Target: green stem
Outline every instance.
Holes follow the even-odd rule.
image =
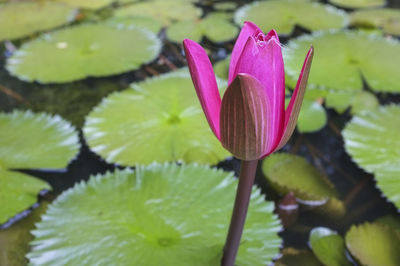
[[[235,202],[228,233],[223,252],[223,258],[222,256],[221,266],[232,266],[234,265],[241,238],[246,217],[252,189],[255,177],[258,161],[259,160],[246,161],[242,160],[241,166]]]

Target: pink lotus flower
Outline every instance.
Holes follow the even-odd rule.
[[[225,148],[238,158],[244,160],[254,160],[262,158],[281,148],[288,141],[294,130],[305,91],[313,54],[313,46],[308,52],[291,100],[285,111],[285,77],[281,46],[277,33],[273,29],[266,35],[254,24],[250,22],[245,22],[232,52],[229,71],[228,87],[221,102],[221,100],[212,66],[206,53],[200,45],[186,38],[183,43],[192,79],[199,99],[208,122],[213,132]]]

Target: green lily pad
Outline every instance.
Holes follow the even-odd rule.
[[[185,265],[219,265],[233,204],[237,182],[231,173],[196,165],[160,165],[154,164],[146,167],[138,166],[135,171],[125,170],[92,177],[87,183],[81,183],[61,195],[49,207],[43,219],[32,232],[35,238],[31,252],[27,255],[31,265],[80,265],[83,261],[89,265],[97,264],[136,265],[171,265],[176,266]],[[273,213],[274,204],[265,201],[259,190],[254,187],[249,210],[237,259],[236,265],[267,265],[279,251],[281,241],[277,234],[281,228],[279,221]]]
[[[295,26],[298,25],[313,31],[317,30],[338,29],[346,27],[348,23],[348,18],[345,12],[342,11],[333,7],[310,1],[276,0],[272,0],[270,1],[261,1],[248,4],[238,9],[235,14],[234,20],[236,24],[242,26],[244,21],[251,21],[258,25],[263,31],[268,31],[271,29],[275,29],[279,34],[286,35],[291,34]]]
[[[0,113],[0,207],[0,225],[6,221],[11,217],[32,205],[37,201],[37,195],[41,190],[50,188],[47,183],[25,174],[17,172],[11,171],[11,169],[21,168],[25,169],[36,168],[54,169],[65,168],[70,161],[77,153],[79,149],[79,140],[76,132],[72,126],[58,116],[51,116],[44,114],[34,114],[30,112],[15,111],[9,114]]]
[[[159,21],[163,26],[167,26],[174,22],[184,20],[188,18],[196,19],[200,17],[202,13],[200,9],[196,7],[190,2],[194,1],[172,0],[149,0],[145,1],[136,3],[116,9],[114,13],[115,17],[136,16],[141,16],[150,17],[155,19]]]
[[[400,12],[398,9],[386,8],[382,8],[380,9],[369,9],[356,11],[351,14],[351,24],[355,26],[361,27],[376,28],[381,28],[385,33],[395,35],[400,35]]]
[[[116,1],[117,0],[83,0],[85,1],[79,0],[55,0],[53,1],[59,2],[75,7],[77,7],[85,9],[94,9],[94,10],[102,8],[107,6]]]
[[[13,113],[0,113],[0,168],[7,169],[36,169],[40,168],[51,169],[65,168],[69,162],[77,153],[79,149],[79,139],[75,130],[70,124],[58,116],[50,116],[44,113],[34,114],[31,112],[14,111]]]
[[[107,23],[101,23],[99,24],[84,24],[64,29],[48,34],[43,35],[42,37],[26,43],[8,59],[6,67],[10,73],[25,81],[37,81],[43,83],[62,83],[82,79],[89,76],[99,77],[122,73],[131,70],[139,68],[141,64],[151,61],[159,54],[161,46],[160,40],[152,33],[143,29],[137,28],[129,28],[120,29]]]
[[[0,5],[0,41],[17,39],[41,31],[49,30],[68,23],[74,20],[77,10],[73,8],[60,4],[52,2],[40,2],[28,1],[26,2],[11,2],[6,4]]]
[[[327,121],[327,115],[325,110],[323,106],[317,101],[312,100],[308,99],[304,99],[302,105],[299,115],[297,123],[297,128],[300,132],[305,133],[318,131],[326,125]],[[288,104],[291,99],[286,99],[286,104]]]
[[[37,202],[37,196],[40,191],[44,189],[50,189],[49,185],[45,182],[25,174],[19,173],[17,172],[0,169],[0,205],[2,206],[0,209],[0,224],[5,223],[8,219],[12,217],[18,213],[23,211],[33,204]]]
[[[291,154],[283,153],[276,153],[267,157],[262,164],[262,170],[268,181],[281,192],[285,194],[290,191],[294,192],[295,196],[299,199],[305,201],[326,201],[330,198],[337,197],[337,193],[332,183],[327,179],[303,157]]]
[[[0,265],[8,266],[12,266],[27,265],[28,261],[25,256],[30,249],[29,242],[33,240],[33,236],[29,233],[35,227],[34,224],[40,220],[40,215],[44,213],[47,208],[47,203],[43,202],[30,213],[30,214],[12,225],[12,226],[5,229],[0,229]]]
[[[106,21],[110,24],[117,27],[119,29],[127,29],[140,28],[144,28],[156,34],[162,29],[162,24],[158,21],[153,18],[149,17],[137,16],[133,16],[129,17],[120,17],[112,18]]]
[[[229,56],[224,59],[215,63],[213,68],[214,68],[215,75],[219,78],[224,80],[228,80],[229,69],[230,61],[230,56]]]
[[[368,92],[364,91],[359,91],[355,93],[351,103],[352,107],[351,108],[351,114],[354,115],[359,114],[370,111],[376,110],[379,106],[379,102],[377,98],[372,94]]]
[[[377,182],[377,186],[381,189],[388,199],[392,201],[400,209],[400,179],[398,178],[400,171],[400,142],[398,136],[400,129],[400,106],[391,105],[382,107],[375,111],[365,113],[355,116],[346,126],[342,133],[344,138],[346,151],[350,154],[353,160],[361,167],[368,172],[374,173]]]
[[[357,226],[352,226],[346,235],[346,243],[347,247],[353,256],[357,258],[361,263],[362,265],[377,266],[397,266],[400,261],[400,232],[397,231],[387,226],[382,225],[378,223],[365,223]]]
[[[386,4],[386,0],[329,0],[329,2],[338,6],[346,8],[365,8],[380,7],[385,5]]]
[[[318,227],[311,230],[309,239],[311,248],[316,256],[324,265],[329,266],[351,266],[352,264],[347,260],[345,252],[345,242],[343,238],[334,231],[328,228],[322,227]]]
[[[154,161],[161,162],[182,160],[188,162],[194,161],[203,163],[214,164],[230,155],[223,149],[217,138],[213,134],[209,127],[197,98],[190,76],[187,71],[183,72],[170,73],[141,82],[132,84],[132,88],[121,92],[115,93],[106,98],[88,115],[83,130],[85,138],[91,150],[97,153],[108,162],[124,165],[147,164]]]
[[[379,223],[388,226],[400,232],[400,219],[398,216],[392,215],[386,215],[384,216],[379,218],[374,222]]]
[[[166,33],[168,38],[173,41],[180,43],[186,38],[191,39],[197,42],[200,42],[203,36],[214,42],[225,42],[233,39],[237,36],[238,32],[238,28],[228,21],[229,18],[230,17],[223,13],[212,13],[206,17],[198,20],[183,20],[173,24],[168,27]]]
[[[328,107],[330,102],[338,104],[345,108],[351,105],[351,100],[348,96],[363,88],[362,76],[372,90],[382,92],[400,92],[400,77],[397,73],[398,65],[400,65],[400,45],[398,41],[386,39],[380,36],[373,34],[368,34],[361,32],[345,31],[343,32],[321,32],[310,35],[303,36],[289,42],[287,49],[284,50],[286,72],[291,78],[296,79],[299,73],[300,67],[303,63],[305,52],[312,43],[319,55],[313,61],[313,67],[308,82],[308,95],[313,94],[319,97],[326,97]]]

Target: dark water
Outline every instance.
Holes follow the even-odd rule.
[[[328,110],[329,122],[322,130],[315,133],[307,134],[295,133],[291,140],[283,150],[305,156],[311,162],[335,184],[346,207],[346,215],[338,221],[326,215],[309,211],[302,205],[297,216],[290,217],[295,222],[281,233],[286,246],[307,247],[308,235],[310,230],[316,226],[326,226],[338,231],[343,235],[351,225],[366,221],[371,221],[386,214],[397,214],[396,208],[382,197],[380,192],[376,187],[372,175],[366,173],[355,165],[345,151],[340,133],[341,129],[350,118],[348,113],[341,114]],[[161,56],[154,62],[135,71],[120,75],[107,78],[89,78],[81,81],[60,85],[45,85],[23,82],[9,75],[4,68],[7,52],[5,46],[1,43],[0,68],[0,111],[10,111],[14,109],[30,109],[34,111],[43,111],[54,114],[59,114],[79,128],[83,125],[84,119],[91,109],[99,103],[101,99],[112,92],[126,89],[131,82],[143,80],[148,77],[161,74],[184,66],[185,62],[181,49],[178,45],[168,42],[164,37],[164,44]],[[108,164],[89,150],[81,136],[82,148],[77,158],[71,162],[67,169],[60,171],[21,170],[49,182],[54,190],[39,197],[43,198],[52,198],[81,180],[87,180],[91,175],[115,169],[114,165]],[[233,48],[233,41],[217,46],[206,40],[204,45],[211,50],[215,61],[223,58]],[[273,192],[266,183],[260,169],[258,169],[256,182],[266,194],[266,199],[278,201],[281,197]],[[239,168],[239,161],[232,159],[220,163],[217,167],[237,172]],[[400,96],[386,95],[378,95],[381,103],[400,102]],[[400,8],[400,1],[390,0],[388,6]],[[294,33],[295,36],[305,33],[305,29],[297,28]],[[207,12],[212,7],[204,7]],[[242,3],[251,1],[237,1]],[[8,223],[3,227],[12,225]],[[13,44],[18,45],[18,41]]]

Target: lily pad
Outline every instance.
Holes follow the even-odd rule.
[[[0,207],[0,225],[16,214],[26,209],[37,201],[37,194],[44,189],[49,189],[48,184],[42,181],[28,175],[12,171],[10,170],[18,168],[27,169],[38,168],[53,169],[64,168],[77,153],[79,149],[79,140],[77,134],[72,126],[58,116],[51,116],[44,114],[34,114],[30,112],[15,111],[9,114],[0,113]]]
[[[302,105],[299,115],[297,123],[297,128],[300,132],[305,133],[318,131],[326,125],[327,121],[327,115],[325,110],[323,106],[317,101],[312,100],[308,99],[304,99]],[[290,99],[286,99],[286,104],[289,104]]]
[[[345,12],[330,6],[310,1],[276,0],[269,1],[261,1],[248,4],[238,9],[235,14],[234,20],[236,24],[242,26],[244,21],[251,21],[258,25],[263,31],[268,31],[271,29],[275,29],[279,34],[286,35],[291,34],[297,24],[298,25],[312,31],[318,30],[337,29],[346,27],[348,23],[348,17]]]
[[[346,8],[365,8],[380,7],[385,5],[386,4],[386,0],[329,0],[329,2],[338,6]]]
[[[161,48],[161,43],[155,34],[140,28],[129,28],[120,29],[107,23],[102,23],[98,24],[84,24],[64,29],[48,34],[43,35],[42,37],[26,43],[8,59],[6,67],[10,73],[25,81],[37,81],[43,83],[62,83],[82,79],[89,76],[99,77],[122,73],[131,70],[137,69],[144,63],[154,60],[159,53]]]
[[[400,253],[398,252],[400,249],[400,232],[393,229],[388,226],[382,225],[378,223],[366,223],[356,226],[352,226],[346,235],[346,243],[347,247],[353,256],[357,258],[361,263],[362,265],[377,266],[397,266],[400,261]]]
[[[400,65],[400,42],[393,40],[389,40],[375,34],[367,34],[362,32],[346,31],[343,32],[320,32],[303,36],[289,42],[287,48],[284,52],[287,73],[291,78],[296,79],[299,73],[299,67],[303,63],[304,57],[304,53],[312,43],[318,53],[318,55],[313,62],[313,71],[311,71],[308,83],[308,96],[311,93],[320,97],[327,97],[327,106],[332,98],[334,103],[336,93],[342,96],[336,102],[340,103],[356,91],[360,91],[363,87],[362,77],[364,78],[369,87],[374,91],[400,93],[400,77],[397,73],[398,65]],[[341,105],[347,107],[350,105],[351,101],[349,100]]]
[[[373,28],[381,28],[385,33],[395,35],[400,35],[400,12],[398,9],[386,8],[379,9],[369,9],[356,11],[351,14],[351,23],[353,26]]]
[[[168,38],[173,41],[180,43],[186,38],[193,40],[197,42],[201,41],[203,36],[214,42],[225,42],[233,39],[237,36],[238,32],[238,28],[228,21],[229,16],[223,13],[212,13],[204,18],[196,20],[183,20],[173,24],[168,27],[166,33]]]
[[[172,0],[149,0],[146,1],[135,3],[128,6],[121,7],[115,10],[114,14],[116,17],[135,16],[141,16],[150,17],[155,19],[159,21],[163,26],[167,26],[174,22],[184,20],[188,18],[196,19],[200,17],[202,13],[200,9],[196,7],[190,2],[194,1]]]
[[[311,247],[314,253],[317,257],[324,265],[329,266],[351,266],[352,264],[347,260],[346,255],[346,251],[345,242],[343,238],[334,231],[328,228],[322,227],[318,227],[311,230],[309,239]]]
[[[182,160],[188,162],[197,162],[214,164],[230,155],[223,149],[217,138],[213,135],[204,116],[189,75],[186,71],[177,73],[170,73],[141,82],[132,84],[131,88],[122,92],[115,93],[106,98],[88,115],[83,130],[85,138],[91,150],[97,153],[108,162],[124,165],[146,164],[156,161],[161,162]]]
[[[359,91],[354,94],[352,98],[351,105],[352,105],[351,110],[351,114],[353,115],[360,114],[365,112],[372,111],[378,109],[379,105],[379,102],[377,98],[371,93],[364,91]]]
[[[0,5],[0,41],[17,39],[41,31],[49,30],[68,23],[74,20],[77,10],[59,3],[49,2],[25,1],[27,2],[11,2],[6,4]]]
[[[353,160],[361,167],[368,172],[375,174],[377,185],[390,200],[400,209],[400,179],[398,178],[400,171],[400,142],[398,136],[400,129],[400,107],[395,105],[382,107],[375,111],[364,113],[356,116],[348,123],[343,131],[343,135],[345,144],[346,151],[350,154]]]
[[[37,202],[37,196],[40,191],[46,189],[50,189],[49,185],[45,182],[25,174],[19,173],[17,172],[0,169],[0,205],[2,206],[0,209],[0,224],[5,223],[8,219],[12,217],[18,213],[23,211]]]
[[[262,170],[268,181],[273,185],[281,192],[285,194],[290,191],[294,192],[295,196],[299,199],[305,201],[321,201],[325,202],[330,198],[337,197],[337,193],[332,183],[328,180],[314,167],[303,157],[291,154],[283,153],[276,153],[267,157],[262,164]]]
[[[159,21],[158,21],[153,18],[140,16],[133,16],[129,17],[120,17],[112,18],[106,21],[110,24],[117,27],[119,29],[131,29],[129,30],[136,28],[144,28],[156,34],[161,31],[162,25]]]
[[[41,222],[37,224],[37,229],[32,232],[35,238],[31,252],[27,255],[31,265],[80,265],[84,260],[87,265],[97,264],[138,265],[171,265],[176,266],[185,265],[219,265],[233,204],[237,182],[231,173],[196,165],[160,165],[154,164],[146,167],[138,166],[135,171],[125,170],[92,177],[87,183],[81,183],[61,195],[49,207]],[[279,221],[273,213],[274,204],[265,201],[259,190],[254,188],[252,194],[248,215],[236,263],[237,266],[247,265],[252,266],[268,264],[279,251],[281,241],[277,234],[281,228]]]
[[[117,0],[83,0],[85,1],[79,0],[54,0],[54,1],[63,3],[73,7],[77,7],[85,9],[94,9],[94,10],[102,8],[107,6],[116,1]]]
[[[0,113],[0,168],[39,169],[52,169],[65,168],[69,162],[77,153],[79,149],[79,139],[75,130],[70,124],[58,116],[50,116],[43,113],[35,114],[31,112],[14,111],[13,113]]]

